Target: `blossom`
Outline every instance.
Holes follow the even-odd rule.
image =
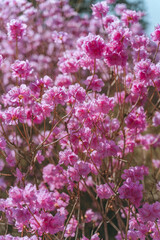
[[[123,184],[118,190],[121,199],[126,199],[130,200],[130,202],[134,205],[136,206],[134,207],[139,207],[143,196],[142,192],[143,188],[143,185],[138,182],[139,181],[135,182],[132,182],[131,178],[127,178],[126,181],[123,182]]]
[[[94,218],[95,213],[94,213],[92,209],[88,209],[85,213],[85,219],[86,223],[91,222]]]
[[[106,1],[102,1],[102,2],[97,3],[93,5],[92,4],[92,8],[91,6],[93,12],[93,16],[96,18],[102,18],[102,16],[104,16],[108,13],[109,9],[109,8]]]
[[[82,48],[89,57],[94,59],[98,59],[102,57],[103,55],[104,50],[105,48],[105,44],[103,39],[98,35],[94,35],[90,33],[88,36],[83,38],[83,41]]]
[[[100,92],[101,91],[103,86],[104,86],[104,84],[102,80],[103,79],[98,78],[98,76],[96,75],[92,76],[90,76],[84,81],[85,85],[87,85],[88,88],[93,90],[94,91]]]
[[[52,35],[52,39],[53,39],[55,43],[65,43],[68,38],[68,34],[65,32],[60,32],[54,31]]]
[[[160,25],[157,25],[155,28],[155,30],[152,34],[151,32],[151,37],[153,41],[155,41],[159,42],[160,40]]]
[[[16,164],[15,151],[13,150],[9,152],[7,150],[7,155],[6,160],[7,164],[11,167],[15,167]]]
[[[157,127],[158,126],[160,125],[160,112],[156,111],[152,120],[153,124],[153,126]]]
[[[22,38],[26,33],[26,31],[27,25],[23,23],[19,20],[15,19],[13,19],[8,23],[7,24],[8,36],[10,40],[18,40],[22,39]]]
[[[73,153],[71,149],[66,149],[63,151],[59,152],[59,164],[65,164],[67,166],[68,164],[72,165],[78,161],[78,157],[74,152]]]
[[[4,116],[5,122],[7,125],[17,125],[18,123],[18,121],[22,123],[24,123],[26,118],[26,116],[23,108],[19,107],[13,108],[15,107],[10,107],[4,112]]]
[[[129,169],[125,169],[124,172],[121,177],[123,178],[121,179],[125,179],[129,178],[133,181],[143,180],[144,175],[148,175],[148,168],[144,166],[138,166],[134,167],[130,167]]]
[[[26,84],[22,84],[18,87],[16,86],[11,88],[11,90],[6,93],[8,94],[3,95],[2,98],[3,102],[6,107],[8,105],[13,106],[18,106],[22,104],[23,103],[27,104],[27,102],[28,104],[30,99],[31,101],[31,93],[30,88],[25,85]]]
[[[6,147],[6,142],[4,138],[0,138],[0,149],[4,150]]]
[[[110,183],[109,186],[106,182],[106,184],[103,184],[96,187],[97,195],[100,196],[98,197],[102,199],[106,198],[104,199],[109,199],[113,194],[114,196],[114,193],[112,189],[114,188],[114,183]],[[110,187],[111,185],[111,189]]]
[[[45,159],[44,156],[43,156],[41,151],[39,150],[36,155],[36,158],[39,164],[41,164],[44,160]]]
[[[78,224],[78,222],[75,217],[76,216],[72,216],[72,217],[69,222],[69,223],[66,228],[65,232],[64,237],[74,237],[75,236],[75,232]]]
[[[132,24],[138,22],[141,18],[143,14],[142,12],[138,12],[131,10],[127,10],[129,9],[125,10],[124,10],[122,14],[121,19],[127,26],[130,24]]]
[[[158,218],[160,217],[160,203],[158,202],[156,202],[152,204],[146,203],[144,203],[142,208],[139,209],[139,213],[141,218],[144,222],[152,221],[153,222]]]
[[[31,74],[33,70],[32,69],[28,61],[27,60],[25,61],[16,60],[14,64],[11,65],[12,73],[13,78],[19,78],[23,80],[26,80]]]
[[[125,122],[127,127],[131,129],[136,129],[136,131],[140,132],[144,131],[147,125],[146,120],[146,115],[145,115],[143,107],[139,107],[138,109],[134,110],[126,117]]]

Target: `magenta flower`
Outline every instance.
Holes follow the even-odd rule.
[[[94,17],[100,19],[108,13],[109,9],[109,8],[106,1],[102,1],[102,2],[97,3],[93,5],[92,5],[91,9],[92,7],[93,15]]]
[[[26,28],[27,28],[26,24],[22,23],[21,21],[16,19],[12,19],[7,25],[8,35],[9,39],[13,41],[14,40],[18,40],[22,39],[22,38],[26,33]]]
[[[0,149],[4,150],[6,147],[6,142],[4,138],[0,138]]]
[[[153,124],[153,126],[158,127],[160,124],[160,112],[156,111],[152,120]]]
[[[84,83],[88,88],[89,89],[93,89],[91,90],[99,92],[101,91],[103,86],[104,86],[104,83],[102,79],[98,78],[98,76],[96,75],[92,76],[89,76],[84,82]]]
[[[105,44],[103,39],[98,35],[94,35],[90,33],[88,36],[83,38],[83,43],[82,47],[86,54],[91,58],[96,59],[100,59],[103,55],[105,47]]]
[[[42,156],[42,151],[39,150],[36,155],[36,158],[39,164],[41,164],[44,160],[45,159],[43,155]]]
[[[43,221],[42,222],[42,226],[41,226],[43,230],[42,231],[47,233],[54,234],[58,232],[63,230],[64,226],[65,216],[63,215],[57,214],[54,216],[52,216],[52,215],[48,213],[44,213],[42,216]]]
[[[29,60],[23,61],[16,60],[14,64],[11,65],[12,73],[13,78],[20,78],[22,80],[26,80],[31,74],[33,70],[32,69],[28,61]]]
[[[14,107],[10,107],[6,110],[8,111],[5,111],[4,115],[5,123],[8,125],[17,125],[18,123],[18,121],[22,123],[24,123],[26,118],[26,116],[23,108],[19,107],[13,108]]]
[[[13,150],[8,153],[7,154],[6,160],[7,164],[11,167],[15,167],[16,164],[15,151]]]
[[[67,166],[68,164],[72,165],[76,163],[78,160],[79,159],[77,155],[73,152],[72,151],[71,149],[67,149],[63,151],[60,151],[59,154],[59,164],[63,164]]]
[[[52,38],[54,42],[58,44],[65,43],[68,38],[68,34],[65,32],[60,32],[54,31],[52,35]]]
[[[129,9],[125,10],[124,10],[122,14],[121,20],[128,26],[130,24],[137,23],[141,18],[144,14],[142,12],[138,12],[131,10],[127,10]]]
[[[141,209],[139,209],[139,213],[141,218],[144,222],[152,221],[153,222],[158,218],[160,218],[160,203],[158,202],[156,202],[152,204],[145,203]]]
[[[22,104],[22,103],[26,103],[25,104],[29,102],[30,99],[31,101],[31,92],[29,88],[30,87],[28,87],[24,84],[23,84],[18,87],[12,87],[10,91],[8,91],[8,93],[2,96],[2,99],[5,106],[9,105],[12,106],[18,106]]]
[[[160,42],[160,25],[158,24],[155,28],[155,30],[151,35],[152,40],[155,41]]]
[[[125,179],[129,178],[133,181],[143,180],[144,175],[148,175],[149,172],[147,167],[143,166],[137,166],[135,167],[130,167],[129,169],[125,169],[124,172],[121,177],[123,178],[121,179]]]
[[[110,186],[106,183],[107,184],[103,184],[96,187],[97,194],[99,198],[104,199],[109,199],[113,194],[114,196],[114,193],[112,189],[114,188],[114,183],[110,183]],[[110,187],[111,185],[111,189]]]
[[[88,163],[83,161],[77,161],[77,163],[75,163],[74,167],[77,172],[80,176],[82,176],[86,178],[91,171],[90,167]]]
[[[76,230],[77,228],[78,222],[75,217],[74,215],[70,220],[68,226],[67,224],[66,230],[64,236],[64,237],[68,237],[66,238],[70,237],[74,237],[75,235]]]
[[[126,199],[130,200],[131,203],[137,207],[139,207],[143,196],[142,189],[143,191],[143,185],[138,182],[131,182],[133,181],[129,178],[128,177],[124,183],[123,181],[123,184],[118,190],[121,199]]]
[[[134,129],[138,132],[141,132],[145,130],[147,126],[146,119],[146,115],[145,115],[143,107],[139,107],[138,109],[134,110],[127,116],[125,120],[126,126],[130,129]]]
[[[85,214],[85,221],[86,223],[91,222],[94,218],[95,214],[92,209],[88,209]]]

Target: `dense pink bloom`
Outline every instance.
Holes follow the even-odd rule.
[[[88,89],[93,89],[91,90],[99,92],[101,91],[103,86],[104,86],[104,84],[102,80],[103,79],[98,78],[98,76],[96,75],[92,76],[89,76],[84,82],[86,86],[87,84]]]
[[[140,80],[146,83],[148,83],[151,78],[153,79],[155,78],[157,73],[157,69],[156,65],[155,65],[151,62],[152,61],[148,59],[144,60],[143,59],[135,65],[135,71],[138,78]]]
[[[101,97],[100,95],[97,101],[97,104],[99,109],[102,113],[106,114],[111,110],[113,110],[114,104],[113,98],[109,98],[106,96],[105,95],[101,95]]]
[[[135,104],[138,100],[144,102],[146,99],[147,92],[147,88],[143,83],[143,82],[138,81],[134,81],[131,88],[130,93],[129,97],[128,95],[128,100],[129,100],[133,103]]]
[[[121,179],[125,179],[129,178],[133,181],[143,180],[144,175],[148,175],[149,171],[148,173],[148,168],[144,166],[138,166],[134,167],[130,167],[129,169],[125,169],[124,172],[121,177],[123,178]]]
[[[101,18],[107,14],[109,10],[109,8],[106,1],[101,1],[103,2],[99,2],[93,5],[92,6],[93,16],[97,18]]]
[[[159,43],[160,39],[160,25],[157,25],[155,28],[155,30],[151,35],[153,41],[158,41]]]
[[[26,60],[27,61],[22,61],[16,60],[14,64],[11,65],[12,73],[13,78],[19,78],[23,80],[25,80],[31,75],[32,71],[32,69],[28,61]]]
[[[13,149],[11,152],[10,150],[9,154],[7,150],[7,155],[6,160],[7,164],[11,167],[15,167],[16,163],[15,152]]]
[[[52,39],[56,42],[55,43],[59,44],[60,43],[65,43],[68,37],[68,34],[65,32],[60,32],[54,31],[52,35]]]
[[[133,40],[133,43],[132,44],[135,49],[139,49],[146,48],[149,43],[149,38],[144,35],[138,36],[140,35],[136,35]]]
[[[153,126],[158,127],[160,124],[160,112],[156,111],[158,112],[155,112],[155,114],[152,120],[153,124]]]
[[[65,232],[64,237],[74,237],[75,235],[76,230],[77,228],[78,222],[75,217],[74,215],[70,220],[69,223],[66,228]]]
[[[45,75],[43,78],[39,79],[38,79],[30,84],[30,85],[31,90],[35,93],[39,93],[42,94],[45,88],[46,89],[47,89],[53,85],[53,83],[52,85],[53,81],[49,76]]]
[[[114,40],[106,44],[105,53],[104,51],[104,56],[106,64],[110,67],[115,65],[120,66],[125,66],[126,64],[127,59],[127,55],[125,51],[123,49],[122,41],[120,41],[119,36],[115,36],[118,34],[116,33],[117,34],[112,36],[115,37],[116,40]],[[116,38],[118,37],[118,42]],[[121,37],[123,38],[122,34]]]
[[[106,198],[104,199],[109,199],[113,194],[114,196],[114,193],[112,189],[114,188],[114,183],[110,183],[109,186],[106,182],[106,184],[100,185],[96,187],[97,192],[97,196],[98,194],[99,198],[103,199]],[[110,187],[111,185],[111,189]]]
[[[138,108],[139,109],[133,111],[126,117],[125,122],[127,127],[131,129],[135,129],[137,132],[141,132],[145,130],[147,125],[146,120],[146,115],[145,115],[143,107],[142,107]]]
[[[76,163],[78,161],[78,157],[75,153],[70,150],[72,149],[66,149],[66,150],[59,152],[59,164],[63,164],[67,166],[68,164],[72,165]]]
[[[13,19],[7,24],[8,36],[10,40],[18,40],[20,39],[25,35],[27,26],[25,26],[27,25],[23,23],[19,20]]]
[[[74,168],[80,176],[87,177],[87,176],[90,172],[91,171],[90,167],[88,163],[83,161],[77,161],[77,163],[75,163]]]
[[[43,96],[43,102],[50,105],[51,103],[55,105],[58,104],[66,105],[65,104],[67,98],[66,89],[63,87],[58,87],[54,86],[54,87],[48,89]]]
[[[71,85],[69,88],[68,94],[69,96],[69,102],[73,102],[77,101],[82,102],[84,101],[86,96],[86,92],[84,88],[82,88],[77,82],[75,85]]]
[[[41,151],[38,151],[36,155],[36,158],[39,164],[41,164],[44,160],[45,159],[44,156],[43,156]]]
[[[73,81],[71,77],[67,75],[60,74],[56,77],[55,84],[56,86],[60,86],[63,87],[61,86],[68,87],[72,84],[72,80]]]
[[[59,58],[58,67],[59,65],[59,70],[63,73],[65,74],[77,72],[79,68],[79,64],[78,60],[76,56],[77,55],[73,53],[75,52],[70,51],[66,51],[63,57]]]
[[[11,90],[6,94],[2,96],[2,99],[5,106],[7,105],[14,106],[18,106],[22,104],[23,103],[28,103],[31,98],[31,92],[29,88],[30,87],[28,87],[24,84],[20,85],[19,87],[15,87],[11,88]]]
[[[141,18],[143,14],[141,13],[143,12],[138,12],[131,10],[127,10],[129,9],[125,10],[124,10],[122,14],[121,20],[128,26],[130,24],[132,24],[138,22]]]
[[[115,21],[119,21],[117,17],[112,15],[109,15],[103,18],[103,24],[105,28],[111,27],[110,26],[113,22],[113,25]]]
[[[53,164],[49,164],[43,168],[43,176],[44,182],[48,184],[51,190],[57,189],[61,189],[65,185],[67,181],[65,172],[64,172],[63,168],[57,165],[58,166],[51,165]]]
[[[6,110],[8,111],[5,111],[4,115],[5,123],[8,125],[14,125],[18,124],[18,121],[22,123],[24,123],[26,118],[26,116],[23,108],[19,107],[13,108],[14,107],[10,107]]]
[[[83,38],[83,42],[82,47],[86,54],[90,57],[94,59],[98,59],[102,57],[105,47],[105,44],[103,39],[98,35],[94,35],[90,33],[88,36]]]
[[[104,224],[106,222],[108,230],[108,238],[110,238],[110,225],[118,230],[116,239],[120,240],[124,239],[141,240],[149,239],[160,240],[160,203],[156,200],[160,190],[160,182],[158,177],[160,161],[157,154],[160,146],[160,136],[158,132],[160,120],[158,96],[160,88],[160,55],[159,51],[160,29],[159,24],[151,35],[151,39],[147,37],[139,20],[144,14],[140,12],[129,10],[125,4],[117,4],[115,8],[116,16],[112,15],[113,5],[109,13],[109,5],[116,0],[102,0],[92,6],[93,15],[80,14],[70,6],[70,0],[37,0],[35,5],[26,0],[0,0],[0,50],[0,68],[1,72],[0,87],[0,189],[3,197],[0,201],[0,210],[2,214],[0,224],[9,225],[9,232],[18,236],[2,235],[0,239],[12,240],[39,240],[44,238],[98,240],[107,238]],[[150,163],[146,161],[145,151],[153,152]],[[150,177],[152,185],[146,188]],[[4,234],[7,229],[1,230],[0,234]],[[150,189],[153,193],[153,199],[150,193]],[[143,165],[147,164],[149,168]]]
[[[6,142],[4,138],[0,138],[0,149],[4,150],[6,147]]]
[[[92,221],[94,218],[94,214],[95,214],[92,209],[88,209],[85,213],[85,220],[87,223]]]
[[[121,199],[126,199],[130,200],[131,203],[137,207],[139,207],[143,196],[142,192],[143,188],[143,185],[138,182],[131,182],[133,181],[129,178],[128,177],[124,183],[123,181],[123,184],[118,190]]]
[[[160,218],[160,203],[158,202],[156,202],[152,204],[145,203],[142,208],[139,209],[139,213],[141,218],[144,222],[152,221],[153,222],[158,218]]]
[[[44,216],[42,216],[43,222],[41,228],[42,226],[43,232],[44,232],[52,234],[54,234],[58,232],[63,230],[64,226],[65,216],[63,215],[58,214],[53,217],[51,214],[44,214]]]

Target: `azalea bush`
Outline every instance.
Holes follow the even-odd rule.
[[[160,38],[160,26],[157,26],[151,36],[146,35],[140,23],[144,13],[127,9],[125,4],[116,4],[115,9],[115,16],[110,14],[110,6],[115,0],[102,1],[91,6],[92,16],[82,16],[72,9],[67,0],[37,0],[34,4],[25,0],[0,0],[1,19],[0,30],[0,107],[0,209],[1,213],[0,224],[0,240],[52,240],[75,239],[84,240],[115,239],[119,240],[160,239],[160,179],[159,175],[160,117],[159,107],[160,97],[160,56],[159,52]]]

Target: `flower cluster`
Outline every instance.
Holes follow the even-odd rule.
[[[139,21],[145,13],[128,10],[126,4],[117,4],[114,9],[116,16],[110,14],[110,6],[116,0],[106,0],[92,5],[92,16],[80,16],[69,4],[69,0],[40,0],[36,1],[18,0],[0,0],[1,17],[0,32],[0,68],[1,72],[0,109],[0,210],[2,214],[0,218],[0,240],[21,240],[78,239],[83,240],[122,239],[149,239],[160,240],[160,205],[159,200],[160,192],[160,161],[159,157],[160,137],[159,131],[160,119],[159,102],[160,92],[160,55],[159,51],[160,33],[159,24],[150,36],[146,36]]]

